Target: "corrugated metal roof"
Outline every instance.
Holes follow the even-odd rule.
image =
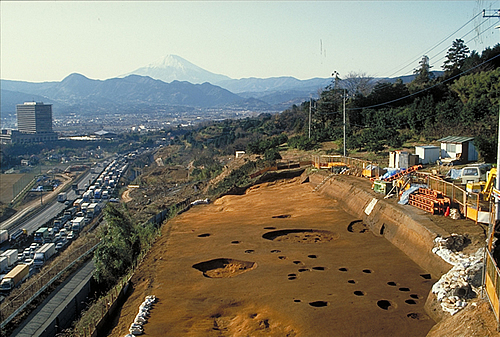
[[[424,145],[420,146],[416,146],[416,148],[419,147],[417,148],[432,149],[440,149],[440,147],[439,146],[427,145]]]
[[[448,136],[437,140],[440,142],[448,143],[446,142],[453,143],[461,143],[473,140],[475,138],[473,137],[455,136]]]

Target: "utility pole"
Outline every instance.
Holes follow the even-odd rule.
[[[344,90],[343,101],[343,156],[346,157],[346,90],[344,87],[343,92]]]
[[[312,98],[310,98],[309,114],[309,118],[308,137],[310,140],[311,136],[311,120],[312,104]]]

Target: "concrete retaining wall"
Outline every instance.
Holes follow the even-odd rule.
[[[426,216],[421,215],[410,207],[395,204],[384,199],[381,194],[356,186],[356,177],[334,176],[318,189],[317,193],[321,193],[339,201],[346,211],[362,220],[375,235],[383,236],[407,255],[416,263],[435,278],[439,278],[452,267],[432,252],[434,237],[439,236],[449,236],[447,232],[433,224]],[[315,187],[323,182],[326,177],[322,172],[309,175],[309,183]],[[376,202],[372,210],[368,215],[365,211],[367,207],[375,198]]]

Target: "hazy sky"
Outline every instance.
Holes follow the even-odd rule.
[[[59,81],[71,73],[77,72],[94,79],[104,79],[119,76],[151,63],[168,54],[178,55],[207,70],[234,78],[255,77],[293,76],[302,79],[317,77],[329,77],[335,69],[341,76],[351,72],[363,72],[371,76],[380,77],[410,74],[424,54],[428,54],[433,70],[441,70],[445,55],[453,40],[461,37],[472,50],[481,51],[500,42],[500,30],[493,27],[500,25],[499,18],[486,19],[481,16],[473,17],[484,9],[500,9],[500,1],[262,1],[139,1],[84,2],[80,1],[2,1],[0,2],[1,20],[1,50],[0,77],[4,79],[34,81]],[[433,50],[429,50],[471,20],[467,25]]]

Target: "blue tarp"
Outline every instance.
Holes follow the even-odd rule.
[[[393,176],[402,171],[401,169],[397,168],[383,168],[388,171],[380,178],[383,180]]]
[[[462,169],[450,169],[446,176],[451,178],[452,179],[460,179],[462,173]]]
[[[404,191],[400,198],[401,199],[397,202],[400,204],[405,205],[407,204],[409,199],[409,195],[417,190],[421,187],[426,188],[428,188],[428,186],[423,184],[412,184],[408,190]]]

